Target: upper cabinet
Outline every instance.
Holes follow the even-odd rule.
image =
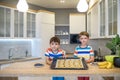
[[[10,37],[10,33],[11,25],[11,10],[8,8],[0,7],[0,37]]]
[[[27,18],[26,22],[27,24],[26,33],[26,37],[33,37],[31,38],[36,37],[36,14],[34,13],[27,12]]]
[[[39,16],[39,22],[44,23],[51,24],[55,24],[55,14],[52,12],[43,10],[39,10],[38,12]]]
[[[82,32],[80,31],[85,31],[86,29],[86,24],[85,26],[86,22],[86,15],[84,14],[75,13],[71,13],[70,16],[70,23],[69,21],[70,25],[70,35],[71,33],[74,34]]]
[[[102,36],[106,36],[107,27],[106,24],[106,17],[105,4],[105,0],[101,0],[103,1],[99,2],[99,12],[100,10],[99,15],[100,17],[99,18],[100,22],[98,23],[101,23],[97,26],[100,26],[99,31],[99,35]]]
[[[118,33],[117,31],[118,27],[118,22],[117,17],[119,16],[118,13],[119,9],[118,11],[118,2],[116,2],[120,0],[106,0],[108,1],[103,0],[99,2],[99,6],[100,16],[99,20],[100,18],[100,36],[110,36],[114,35]]]
[[[36,36],[36,13],[34,12],[25,12],[27,13],[19,12],[19,11],[12,8],[8,8],[3,6],[0,6],[0,25],[1,23],[0,28],[0,37],[3,38],[35,38]]]
[[[53,12],[42,10],[40,10],[36,15],[36,22],[37,32],[36,30],[37,34],[36,37],[40,37],[41,38],[41,42],[40,45],[42,45],[40,52],[41,51],[40,53],[44,53],[46,49],[46,47],[49,47],[49,41],[51,37],[55,36],[55,13]]]
[[[119,34],[120,29],[119,26],[120,25],[119,22],[120,13],[119,15],[120,11],[120,8],[119,10],[120,6],[118,5],[120,5],[120,1],[118,0],[100,0],[95,3],[97,4],[93,4],[95,5],[87,12],[87,30],[90,34],[92,39],[93,38],[109,38],[115,35],[115,34]]]
[[[98,22],[99,24],[98,20],[99,22],[98,18],[99,14],[98,16],[98,4],[96,4],[93,8],[88,11],[87,16],[87,30],[91,38],[98,38],[99,32],[99,28],[98,25],[99,27]]]
[[[118,16],[118,11],[120,11],[116,8],[118,8],[118,2],[116,2],[120,0],[108,0],[108,35],[113,35],[117,34],[117,30],[118,26],[117,23],[118,25],[117,17],[120,16],[119,14]]]
[[[14,37],[23,37],[24,33],[24,13],[22,12],[18,12],[18,10],[14,10],[14,29],[13,27],[14,31]]]

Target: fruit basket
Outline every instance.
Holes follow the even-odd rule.
[[[84,59],[85,58],[79,58],[70,57],[66,58],[56,58],[58,59],[54,58],[52,64],[51,65],[51,69],[60,69],[63,70],[61,69],[68,70],[87,70],[88,68],[88,67]]]

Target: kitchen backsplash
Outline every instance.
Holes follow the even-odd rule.
[[[101,55],[103,56],[107,54],[110,54],[111,53],[109,49],[107,48],[105,47],[107,46],[105,46],[107,42],[111,40],[112,39],[92,39],[89,41],[89,45],[92,46],[93,50],[97,50],[97,52],[100,47],[101,51]],[[61,45],[61,48],[65,50],[67,54],[68,53],[73,53],[76,46],[80,44],[64,44],[66,45]]]
[[[44,54],[41,54],[41,48],[42,46],[40,45],[41,43],[40,39],[24,40],[9,40],[5,39],[7,40],[0,40],[0,59],[9,59],[9,53],[11,57],[11,54],[13,58],[14,58],[18,57],[16,58],[28,56],[39,57],[44,57]],[[89,45],[92,46],[93,50],[97,50],[97,52],[100,47],[101,51],[101,55],[103,55],[103,56],[107,54],[110,54],[111,53],[109,49],[107,48],[106,48],[105,44],[110,40],[112,39],[93,39],[89,41]],[[73,53],[75,48],[78,44],[63,44],[65,45],[61,45],[61,48],[65,50],[67,54],[68,53]]]
[[[7,40],[0,40],[0,59],[8,59],[10,55],[11,56],[13,57],[11,58],[16,58],[20,57],[31,56],[31,41],[27,40],[29,41],[19,40],[9,40],[5,39]]]
[[[0,59],[5,59],[14,58],[29,57],[40,57],[41,53],[40,55],[40,39],[0,39]]]

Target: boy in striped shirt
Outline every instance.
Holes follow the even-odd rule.
[[[57,37],[52,37],[50,40],[50,48],[47,49],[45,53],[46,58],[46,62],[47,64],[51,64],[53,59],[54,58],[65,57],[65,51],[61,49],[60,48],[60,39]]]
[[[86,32],[84,31],[80,33],[79,36],[79,41],[82,43],[75,48],[74,56],[79,57],[84,57],[87,63],[93,62],[94,60],[94,53],[91,46],[88,45],[89,38],[89,34]]]

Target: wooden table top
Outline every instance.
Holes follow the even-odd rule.
[[[44,62],[39,62],[41,61],[37,62],[31,62],[27,61],[25,62],[18,62],[10,64],[9,66],[1,70],[0,71],[0,76],[19,76],[23,75],[23,76],[27,75],[31,76],[29,75],[33,76],[37,76],[42,75],[40,76],[45,75],[81,75],[79,74],[84,75],[120,75],[120,68],[104,69],[99,69],[97,65],[89,64],[87,64],[89,68],[88,70],[54,70],[50,69],[50,65],[45,64]],[[40,63],[44,64],[44,66],[37,68],[33,65],[36,63]]]

